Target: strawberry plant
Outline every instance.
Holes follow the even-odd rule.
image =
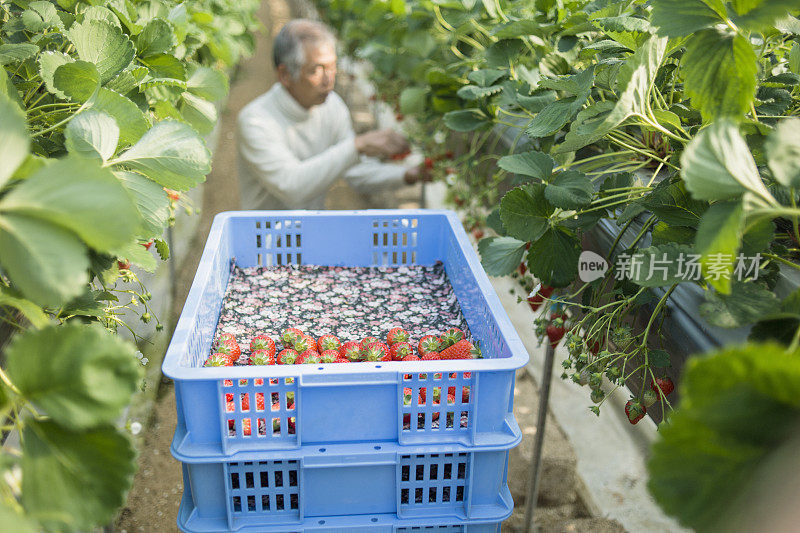
[[[143,322],[162,327],[148,305],[151,295],[136,273],[157,268],[154,252],[166,261],[170,251],[162,237],[182,193],[202,182],[210,169],[210,155],[200,134],[210,131],[217,120],[215,103],[227,94],[227,69],[252,48],[255,3],[202,0],[186,4],[172,1],[56,1],[0,2],[0,307],[14,334],[0,362],[0,402],[5,436],[12,431],[18,435],[18,445],[7,442],[2,454],[0,504],[4,531],[84,531],[109,522],[130,488],[136,466],[134,447],[127,431],[118,424],[143,377],[142,363],[133,344],[117,336],[120,328],[131,329],[123,311],[135,311]],[[211,355],[208,365],[231,364],[225,355]]]
[[[595,414],[619,386],[628,385],[635,393],[626,410],[629,420],[639,422],[647,410],[671,416],[672,401],[665,375],[673,363],[662,327],[681,293],[699,294],[695,317],[716,328],[747,328],[751,342],[778,342],[793,355],[800,344],[799,290],[792,283],[800,256],[800,162],[800,10],[794,1],[630,0],[569,0],[562,2],[370,2],[355,0],[318,1],[325,18],[339,31],[348,52],[372,62],[371,75],[382,100],[404,114],[403,128],[431,159],[433,175],[448,185],[448,197],[463,214],[466,229],[486,228],[478,247],[487,274],[514,277],[528,295],[528,304],[543,317],[535,321],[536,335],[561,339],[558,325],[549,324],[550,309],[568,309],[570,317],[562,341],[568,353],[562,377],[588,387]],[[597,241],[598,228],[613,230],[611,245],[601,250],[606,269],[590,279],[579,277],[583,243]],[[697,498],[690,506],[676,494],[653,490],[669,511],[695,525],[707,498]],[[445,172],[434,156],[451,146],[460,148]],[[676,439],[664,447],[663,461],[677,461],[683,452]],[[668,468],[653,471],[663,490]],[[681,439],[700,432],[686,422]],[[695,478],[686,468],[686,487]]]

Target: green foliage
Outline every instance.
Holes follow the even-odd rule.
[[[749,509],[743,495],[748,482],[790,436],[800,418],[800,352],[787,350],[776,344],[752,344],[723,350],[688,361],[681,386],[681,406],[672,416],[669,425],[661,429],[648,464],[650,475],[649,490],[666,511],[679,519],[683,525],[700,531],[723,530]]]
[[[8,443],[0,457],[0,529],[12,531],[86,531],[108,523],[123,503],[136,467],[134,447],[120,425],[123,414],[144,375],[133,344],[116,335],[120,326],[127,327],[119,310],[149,315],[149,295],[133,270],[118,268],[123,260],[150,272],[158,266],[154,252],[165,261],[170,249],[160,237],[173,220],[177,202],[171,201],[164,188],[186,190],[203,181],[210,168],[210,155],[199,132],[209,131],[217,117],[215,104],[228,94],[227,70],[253,47],[257,1],[205,0],[182,4],[173,0],[101,1],[0,2],[0,308],[17,333],[5,353],[0,388],[0,414],[20,436],[20,445]],[[136,282],[142,292],[117,285],[116,281]],[[21,493],[17,488],[17,466],[21,468]],[[141,245],[152,241],[156,244],[153,253]]]

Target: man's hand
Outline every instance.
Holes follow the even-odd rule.
[[[430,170],[424,164],[416,166],[407,169],[404,176],[404,180],[406,184],[411,185],[420,181],[429,182],[433,179]]]
[[[410,148],[406,139],[396,131],[389,129],[382,130],[375,130],[356,136],[354,141],[357,151],[362,154],[373,157],[378,157],[382,159],[387,159],[396,154],[406,152]]]

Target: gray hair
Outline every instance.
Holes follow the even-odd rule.
[[[273,60],[276,68],[282,64],[286,66],[291,76],[296,79],[299,75],[300,71],[306,60],[305,48],[309,45],[316,45],[324,43],[330,43],[335,45],[335,38],[331,31],[323,24],[309,19],[296,19],[285,24],[276,37],[273,44]]]

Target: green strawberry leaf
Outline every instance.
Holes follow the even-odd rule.
[[[89,280],[87,250],[75,234],[61,227],[39,219],[21,215],[0,213],[0,249],[5,250],[0,256],[0,264],[16,288],[22,293],[23,297],[43,307],[56,307],[83,292]]]
[[[796,436],[793,432],[800,416],[800,353],[786,351],[785,347],[774,343],[754,343],[725,349],[690,359],[686,364],[680,388],[681,396],[680,408],[672,414],[669,424],[660,427],[648,464],[650,492],[665,511],[678,518],[682,525],[700,531],[741,529],[744,520],[752,520],[753,505],[760,507],[757,497],[767,495],[774,500],[776,487],[784,487],[779,474],[780,468],[788,475],[793,475],[791,457],[796,451]],[[768,486],[753,484],[758,479],[768,480]],[[758,528],[756,524],[744,525],[744,530]]]
[[[723,328],[735,328],[754,323],[778,308],[779,302],[775,294],[758,282],[743,282],[736,280],[732,280],[731,287],[731,293],[727,295],[712,291],[706,291],[706,302],[699,306],[700,315],[711,325]]]
[[[28,514],[38,519],[47,531],[84,531],[110,522],[119,508],[124,504],[126,495],[132,485],[136,467],[136,450],[129,438],[108,425],[84,432],[73,432],[58,425],[57,418],[52,421],[27,420],[23,431],[22,448],[22,504]]]
[[[143,226],[138,236],[144,240],[160,237],[168,223],[170,214],[169,205],[169,199],[163,188],[155,182],[140,174],[126,171],[116,171],[115,175],[136,201],[138,211],[143,221]]]
[[[698,227],[695,243],[695,250],[701,254],[700,261],[706,281],[722,294],[730,294],[736,255],[741,243],[745,220],[744,209],[741,202],[721,202],[712,205],[704,214]]]
[[[581,252],[581,248],[579,239],[556,226],[547,229],[541,237],[532,244],[528,254],[527,267],[543,284],[555,287],[567,287],[578,275],[578,260]]]
[[[657,34],[673,38],[691,35],[702,29],[709,28],[724,22],[727,16],[725,7],[722,0],[660,0],[653,4],[651,20],[653,25],[657,27]]]
[[[520,264],[524,255],[526,242],[509,237],[490,237],[479,240],[478,247],[481,258],[481,263],[487,274],[491,276],[505,276],[510,274],[515,271]]]
[[[503,156],[497,161],[497,165],[501,168],[511,173],[535,178],[545,182],[549,181],[556,163],[550,155],[541,152],[535,151],[526,152]]]
[[[119,138],[119,128],[112,117],[104,113],[91,109],[75,116],[66,127],[64,132],[65,138],[65,147],[72,154],[106,161],[112,157],[116,150]]]
[[[569,210],[584,207],[590,204],[593,196],[594,190],[592,183],[585,175],[577,171],[570,170],[557,173],[550,183],[548,183],[545,189],[544,194],[549,203],[556,207]]]
[[[15,510],[11,508],[4,502],[0,502],[0,523],[5,531],[12,531],[16,533],[36,533],[38,529],[28,518],[20,514]]]
[[[769,135],[765,144],[768,163],[773,175],[778,182],[786,187],[800,188],[800,119],[794,118],[787,118],[780,121],[773,132]]]
[[[421,113],[425,111],[426,100],[429,93],[429,89],[425,87],[408,87],[401,92],[400,97],[400,109],[403,114],[412,114]]]
[[[0,46],[0,66],[13,63],[21,62],[35,56],[39,51],[39,47],[31,43],[5,43]]]
[[[212,131],[218,119],[217,110],[214,104],[189,92],[184,92],[181,97],[181,101],[179,109],[182,116],[195,130],[202,134],[207,134]]]
[[[100,251],[107,251],[119,246],[133,238],[140,224],[140,218],[130,195],[109,170],[92,161],[75,157],[67,157],[44,167],[15,188],[0,201],[0,215],[16,214],[41,219],[75,233],[88,245]]]
[[[131,63],[135,55],[134,45],[121,29],[104,21],[93,20],[83,23],[74,23],[67,32],[81,60],[95,64],[100,75],[100,79],[103,84],[114,77]]]
[[[90,108],[103,112],[114,118],[120,130],[120,142],[124,145],[134,144],[148,131],[150,125],[146,117],[136,104],[128,98],[104,87],[100,90]]]
[[[27,130],[25,116],[19,107],[6,98],[0,96],[0,163],[0,190],[26,158],[29,152],[30,140]]]
[[[663,287],[686,281],[692,281],[699,276],[700,272],[691,268],[689,258],[695,253],[690,246],[668,243],[640,249],[632,254],[621,254],[617,256],[617,267],[622,269],[624,278],[642,287]]]
[[[444,115],[444,122],[447,127],[455,131],[462,132],[472,131],[490,124],[489,119],[480,109],[465,109],[463,110],[453,111],[449,112]]]
[[[68,97],[65,93],[57,89],[54,84],[54,77],[56,69],[62,65],[67,63],[71,63],[75,61],[72,57],[61,52],[53,51],[45,51],[40,54],[38,59],[40,76],[44,82],[47,90],[61,99],[67,99]]]
[[[164,187],[180,191],[188,190],[205,180],[205,176],[210,170],[210,154],[200,136],[189,125],[167,120],[155,125],[132,147],[111,162],[116,167],[126,167],[140,172]]]
[[[168,52],[176,45],[176,40],[172,26],[169,22],[161,18],[156,17],[149,20],[143,29],[136,37],[136,48],[140,57],[147,57]]]
[[[691,35],[686,42],[686,51],[682,59],[684,74],[684,88],[694,107],[698,109],[707,121],[726,116],[741,119],[749,109],[754,100],[757,81],[758,65],[757,58],[752,46],[745,37],[727,29],[712,28],[702,30]]]
[[[508,235],[524,242],[538,240],[548,228],[550,214],[553,212],[553,208],[547,201],[544,194],[544,186],[540,184],[531,184],[522,187],[518,187],[510,191],[502,198],[500,206],[500,215],[503,226],[507,230]]]
[[[72,61],[57,66],[53,74],[53,85],[55,94],[63,94],[69,99],[79,103],[83,103],[94,97],[100,89],[100,75],[94,64],[84,61]]]
[[[193,70],[187,81],[187,90],[197,96],[213,102],[219,101],[226,97],[229,91],[228,78],[223,72],[213,68],[200,66]]]
[[[115,422],[137,388],[142,375],[141,366],[136,359],[134,346],[102,328],[68,323],[19,334],[8,348],[7,368],[9,375],[23,397],[54,418],[58,424],[71,429],[86,429]]]
[[[9,289],[0,288],[0,306],[6,306],[15,308],[29,321],[34,328],[39,329],[48,325],[49,319],[39,306],[32,302],[23,298],[19,298],[11,294]]]

